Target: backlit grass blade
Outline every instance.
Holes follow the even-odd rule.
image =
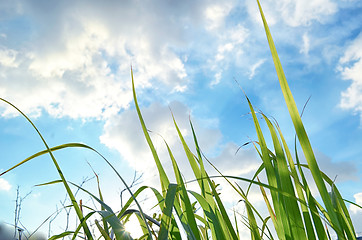
[[[212,193],[209,185],[207,179],[208,178],[206,172],[202,173],[197,161],[195,160],[197,159],[193,154],[189,148],[179,128],[173,115],[172,115],[174,123],[176,129],[182,144],[190,165],[192,169],[201,190],[201,193],[204,198],[212,210],[218,220],[218,225],[222,227],[223,235],[225,230],[227,231],[226,226],[220,221],[221,215],[213,198],[213,194]],[[214,234],[218,231],[215,230],[215,226],[216,225],[212,224],[210,226],[212,234]],[[201,177],[206,175],[206,179]],[[214,238],[217,235],[213,235]]]
[[[187,213],[181,219],[181,221],[184,225],[185,230],[189,239],[201,239],[195,218],[195,215],[193,211],[193,207],[188,196],[184,181],[183,181],[181,173],[174,157],[169,146],[168,145],[165,140],[165,142],[173,167],[177,183],[181,190],[180,193],[181,203],[182,209]]]
[[[300,117],[298,110],[286,79],[274,44],[271,34],[262,10],[259,0],[257,0],[258,5],[264,26],[270,49],[278,77],[280,85],[292,120],[301,146],[304,154],[309,166],[313,177],[322,199],[331,218],[332,223],[339,229],[341,228],[338,219],[336,215],[330,198],[326,187],[324,183],[313,151],[308,137],[303,124]]]
[[[22,116],[26,118],[26,120],[30,123],[41,139],[51,158],[53,162],[53,163],[57,170],[60,177],[69,197],[70,198],[78,218],[82,222],[82,226],[86,235],[89,240],[92,240],[93,238],[88,226],[87,223],[82,221],[83,217],[83,215],[77,202],[72,191],[71,190],[59,165],[54,156],[47,143],[40,132],[31,120],[19,109],[14,105],[6,100],[2,98],[0,98],[0,100],[8,104],[18,111]]]
[[[56,235],[54,235],[47,240],[54,240],[66,237],[73,234],[75,232],[71,231],[67,231]]]
[[[340,222],[343,227],[343,232],[347,235],[347,239],[351,239],[351,236],[355,236],[355,231],[348,211],[346,206],[345,205],[344,200],[339,192],[332,179],[329,178],[326,174],[321,171],[321,174],[324,180],[330,185],[332,190],[330,194],[332,200],[335,208],[336,208],[336,213],[338,216]],[[299,164],[300,167],[304,167],[308,169],[309,169],[309,166],[304,164]]]
[[[102,205],[105,210],[97,211],[96,212],[100,214],[102,218],[106,220],[112,228],[117,240],[132,240],[131,236],[129,234],[125,229],[123,224],[121,223],[119,219],[113,211],[107,204],[102,201],[97,197],[87,190],[73,183],[71,184],[75,186],[79,189],[87,193],[88,194],[100,204]]]
[[[161,219],[161,224],[159,233],[158,238],[160,240],[166,240],[168,239],[170,223],[171,223],[173,206],[174,205],[175,197],[177,189],[177,184],[169,184],[167,191],[166,197],[164,203],[163,211]]]
[[[305,202],[305,198],[304,194],[303,189],[300,182],[292,156],[286,142],[278,124],[279,123],[276,123],[276,127],[277,129],[282,142],[289,165],[290,171],[291,171],[291,175],[294,181],[294,185],[299,198],[300,199]],[[312,240],[316,239],[312,222],[307,206],[301,203],[300,207],[302,211],[302,214],[308,239],[308,240]]]
[[[50,148],[49,150],[52,152],[63,149],[68,148],[85,148],[90,149],[93,151],[94,149],[85,144],[79,143],[66,143],[68,144],[63,144]],[[10,171],[35,158],[45,154],[48,154],[49,151],[48,150],[45,150],[38,152],[28,157],[19,163],[8,169],[0,174],[1,177],[4,173],[5,174]]]
[[[112,240],[105,229],[99,224],[98,220],[95,220],[95,223],[97,228],[105,240]]]
[[[243,189],[239,188],[240,192],[241,193],[244,200],[244,201],[248,216],[249,227],[251,232],[251,236],[252,240],[259,240],[261,239],[258,227],[258,225],[255,218],[252,207],[251,207],[252,205],[248,200],[245,194],[242,190]]]
[[[270,120],[263,114],[262,114],[268,126],[269,130],[271,134],[273,143],[276,154],[276,163],[278,166],[277,170],[279,174],[278,175],[280,178],[280,183],[281,188],[286,192],[290,193],[291,195],[295,195],[294,187],[291,180],[289,171],[286,160],[284,151],[281,145],[277,135],[274,127]],[[306,239],[306,235],[304,230],[304,226],[300,212],[299,207],[297,202],[290,198],[279,198],[282,200],[278,203],[284,205],[280,207],[285,210],[288,217],[288,223],[290,224],[292,237],[294,239]]]
[[[278,235],[282,235],[281,228],[280,229],[279,224],[274,211],[271,205],[264,188],[261,186],[259,186],[265,202],[268,210],[269,211],[269,215],[271,218],[274,225],[274,227]],[[258,180],[259,182],[259,179]]]
[[[201,152],[197,138],[196,134],[194,130],[192,123],[190,119],[190,125],[192,130],[194,141],[198,155],[199,162],[200,166],[201,176],[202,178],[207,180],[217,204],[218,207],[223,220],[222,223],[224,229],[227,229],[228,233],[229,233],[231,238],[234,239],[238,239],[238,237],[233,227],[228,215],[222,202],[219,196],[206,171],[205,170],[204,166]]]
[[[253,184],[253,183],[261,186],[265,186],[271,190],[276,190],[276,192],[280,192],[282,194],[281,190],[274,188],[265,184],[258,182],[254,182],[256,181],[248,179],[244,178],[238,177],[231,176],[233,177],[223,175],[215,166],[215,165],[210,162],[207,158],[205,158],[208,162],[208,163],[221,175],[217,177],[221,177],[228,182],[228,183],[243,199],[247,200],[246,195],[237,183],[236,184],[238,188],[235,187],[234,184],[231,183],[228,178],[232,178],[248,182],[251,184]],[[256,213],[261,220],[263,220],[263,219],[260,214],[255,208],[254,206],[250,204],[250,208]],[[208,177],[209,181],[212,178],[216,177],[214,176],[215,177]],[[268,227],[266,226],[269,232],[270,232]],[[213,189],[213,193],[217,191],[216,190],[214,191]],[[290,195],[288,194],[289,196],[287,197],[290,197]],[[212,186],[211,183],[210,186]],[[218,194],[213,194],[216,195]]]
[[[314,225],[315,232],[316,232],[319,239],[327,239],[327,236],[324,230],[324,227],[320,216],[317,209],[316,202],[312,195],[307,182],[304,174],[301,168],[297,150],[296,139],[295,140],[295,151],[296,161],[298,168],[302,181],[302,182],[308,203],[309,208],[310,212]]]
[[[201,191],[202,193],[206,193],[205,185],[207,184],[206,179],[206,173],[203,162],[200,148],[196,137],[196,133],[195,133],[193,125],[190,118],[189,122],[192,130],[195,145],[198,157],[197,159],[199,163],[200,167],[200,178],[203,180],[199,183],[201,183]]]
[[[208,202],[203,196],[193,191],[189,190],[189,191],[196,199],[202,208],[208,220],[209,226],[211,230],[213,237],[213,239],[227,239],[221,226],[217,216]]]
[[[194,175],[198,182],[201,190],[201,194],[206,198],[210,200],[212,195],[206,179],[203,178],[202,175],[200,168],[193,154],[189,148],[179,128],[173,115],[172,114],[174,124],[178,134],[179,138],[180,139],[186,155],[188,159],[190,165],[193,171]]]
[[[137,112],[143,131],[145,137],[150,148],[157,167],[158,171],[160,175],[160,180],[162,191],[162,193],[165,197],[166,193],[166,189],[170,183],[159,158],[157,153],[147,129],[144,121],[138,104],[137,99],[134,83],[133,72],[132,68],[131,68],[132,88],[134,101]]]
[[[96,177],[97,181],[97,185],[99,197],[100,200],[104,202],[103,195],[101,190],[99,177],[91,166],[90,166],[93,172]],[[103,235],[109,236],[110,234],[107,221],[104,219],[102,219],[103,224],[103,228],[102,228],[104,232],[104,233],[101,232],[102,236]],[[105,209],[101,204],[101,210],[105,210]],[[99,228],[98,225],[97,228]]]
[[[261,156],[265,169],[269,185],[274,188],[279,188],[278,179],[277,173],[272,163],[272,159],[269,154],[269,150],[267,147],[259,122],[257,118],[253,107],[248,97],[245,95],[249,105],[253,119],[255,128],[257,133],[261,150]],[[289,226],[287,222],[287,217],[282,207],[279,202],[278,192],[271,191],[272,198],[274,209],[276,216],[278,224],[278,228],[279,228],[277,232],[285,234],[279,235],[280,240],[287,239],[291,237]]]

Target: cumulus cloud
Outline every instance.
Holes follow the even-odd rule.
[[[186,90],[190,81],[185,66],[187,59],[182,53],[189,43],[195,32],[204,29],[212,30],[222,25],[233,6],[231,1],[221,4],[214,1],[203,1],[196,4],[185,1],[174,3],[159,1],[148,3],[112,1],[108,3],[100,3],[96,1],[61,2],[55,7],[48,4],[36,4],[26,1],[17,1],[11,5],[2,6],[5,12],[4,18],[28,18],[27,24],[23,26],[27,31],[15,34],[1,33],[5,40],[0,48],[0,92],[3,97],[18,105],[26,112],[38,116],[44,110],[56,117],[87,118],[105,118],[128,106],[131,100],[130,87],[130,65],[133,64],[137,88],[163,86],[161,90],[168,92],[181,92]],[[13,113],[8,107],[2,107],[2,115],[9,115]],[[17,40],[16,48],[12,43]]]
[[[6,180],[2,178],[0,178],[0,192],[1,190],[5,191],[9,191],[12,187],[10,183]]]
[[[161,136],[165,139],[172,150],[175,157],[179,164],[181,169],[186,169],[185,172],[188,177],[192,177],[191,169],[188,167],[188,163],[172,119],[171,110],[174,115],[178,125],[182,133],[186,139],[192,138],[192,133],[189,124],[189,118],[190,110],[183,104],[179,102],[171,102],[170,108],[159,103],[154,103],[147,107],[142,109],[142,113],[146,123],[147,128],[152,131],[151,135],[156,149],[157,150],[161,161],[171,176],[173,171],[165,144]],[[111,148],[118,150],[122,157],[127,160],[130,166],[139,171],[144,172],[145,179],[153,178],[158,175],[155,163],[152,157],[151,152],[147,144],[140,125],[136,111],[132,110],[127,110],[122,113],[108,120],[104,127],[104,132],[100,138],[101,142]],[[201,147],[206,151],[214,148],[216,144],[220,141],[221,135],[220,131],[215,128],[208,128],[200,127],[201,120],[196,120],[194,123],[196,127]],[[190,148],[194,149],[192,144]],[[157,182],[155,185],[159,185]]]
[[[346,90],[341,93],[340,107],[344,109],[349,109],[361,115],[362,111],[362,34],[358,34],[360,35],[350,43],[347,47],[344,53],[343,57],[340,58],[339,63],[338,69],[341,73],[343,79],[351,82],[350,86]]]

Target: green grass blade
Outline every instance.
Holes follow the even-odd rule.
[[[269,153],[269,149],[267,147],[259,122],[257,118],[253,107],[248,97],[245,95],[249,105],[253,119],[258,138],[261,151],[261,156],[265,169],[269,185],[274,188],[279,188],[278,177],[274,167],[272,163],[272,159]],[[279,202],[278,192],[271,191],[272,199],[275,213],[276,213],[277,222],[279,223],[277,227],[280,234],[284,233],[284,236],[278,235],[280,239],[288,239],[291,235],[289,227],[289,224],[286,223],[287,217],[284,211]]]
[[[172,163],[178,186],[181,188],[180,194],[181,202],[182,209],[186,212],[186,219],[181,218],[181,222],[184,224],[184,228],[187,234],[189,240],[190,239],[201,239],[198,229],[197,224],[195,219],[195,215],[193,211],[193,207],[188,196],[185,184],[182,178],[181,173],[174,157],[169,146],[168,145],[165,140],[165,143]]]
[[[95,223],[97,228],[105,240],[112,240],[109,235],[107,231],[105,231],[105,229],[99,224],[98,220],[95,220]],[[102,221],[104,219],[103,217]]]
[[[161,219],[161,224],[159,233],[158,238],[160,240],[166,240],[168,239],[170,223],[171,223],[171,219],[173,218],[172,213],[175,197],[177,190],[177,184],[170,184],[167,190],[166,198],[165,198],[162,216]]]
[[[291,154],[289,149],[285,140],[278,124],[276,122],[276,127],[283,144],[285,152],[289,165],[291,171],[291,175],[294,180],[294,185],[296,189],[299,199],[300,199],[305,202],[305,198],[303,190],[302,185],[299,180],[298,174]],[[300,205],[302,212],[302,214],[305,225],[306,232],[308,239],[309,240],[315,240],[316,238],[312,221],[311,217],[309,213],[308,208],[306,205],[302,204]]]
[[[326,187],[324,183],[313,151],[308,137],[298,111],[293,97],[283,71],[276,49],[268,26],[263,12],[260,4],[259,0],[257,0],[258,5],[264,26],[270,49],[273,59],[276,70],[281,88],[292,120],[301,146],[303,150],[304,154],[309,166],[313,177],[322,199],[331,218],[332,223],[336,226],[336,228],[340,229],[340,225],[338,219],[336,215],[330,198]]]
[[[284,152],[273,125],[269,119],[263,114],[262,114],[268,126],[269,130],[271,134],[273,143],[276,154],[276,162],[278,166],[277,170],[279,174],[278,175],[280,178],[280,188],[292,195],[296,195],[294,189],[291,179]],[[280,202],[281,206],[286,212],[288,219],[287,223],[290,224],[291,237],[294,239],[307,239],[307,237],[304,230],[304,226],[302,218],[297,201],[290,198],[280,198]]]
[[[74,195],[69,186],[61,169],[47,143],[40,132],[32,121],[19,109],[14,105],[6,100],[2,98],[0,98],[0,100],[8,104],[18,111],[22,116],[26,118],[26,120],[30,123],[41,139],[51,158],[53,162],[53,163],[57,170],[60,177],[69,197],[70,198],[78,218],[83,223],[82,226],[88,239],[91,240],[93,239],[92,235],[86,222],[82,221],[84,217],[76,200]]]
[[[110,224],[115,235],[117,240],[130,240],[132,239],[129,234],[125,229],[123,225],[120,221],[119,219],[113,211],[107,204],[102,201],[97,197],[87,190],[73,183],[70,183],[75,186],[79,189],[87,193],[88,194],[100,204],[102,205],[105,210],[97,211],[102,217],[104,219]]]
[[[298,155],[296,143],[296,139],[295,141],[295,150],[296,160],[299,172],[301,177],[308,203],[314,225],[315,230],[319,239],[327,239],[327,236],[324,230],[324,227],[316,206],[316,202],[312,195],[308,185],[303,171],[302,171]]]
[[[248,200],[245,194],[239,186],[240,193],[242,196],[244,200],[244,201],[248,216],[249,226],[251,232],[251,236],[252,240],[259,240],[261,239],[259,229],[253,212],[252,205]]]
[[[220,222],[218,218],[210,205],[206,199],[201,195],[193,191],[190,191],[189,189],[189,191],[196,199],[202,208],[208,220],[209,224],[213,237],[213,239],[227,239],[225,236],[224,232],[220,224]]]
[[[162,165],[157,153],[150,136],[147,129],[140,110],[137,99],[134,83],[133,72],[132,68],[131,68],[132,88],[134,101],[137,112],[143,131],[145,137],[148,144],[150,148],[157,167],[160,177],[160,181],[163,194],[164,195],[166,194],[166,190],[168,186],[170,183]]]
[[[201,176],[202,178],[207,180],[217,204],[218,208],[222,217],[218,219],[222,219],[221,223],[224,229],[226,229],[230,235],[231,239],[238,239],[238,237],[235,231],[229,218],[229,216],[226,211],[224,205],[221,200],[214,186],[209,178],[207,173],[205,170],[202,157],[201,152],[197,138],[192,122],[189,120],[192,131],[195,145],[198,156],[200,166]]]
[[[54,240],[66,237],[73,234],[75,232],[71,231],[68,231],[61,233],[53,236],[48,239],[49,240]]]

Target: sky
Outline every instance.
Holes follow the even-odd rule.
[[[172,168],[160,134],[172,148],[186,179],[193,180],[173,124],[171,110],[186,139],[191,140],[190,117],[194,125],[203,153],[225,174],[250,177],[261,163],[253,148],[246,146],[236,152],[239,147],[248,141],[257,139],[246,100],[239,86],[244,90],[256,108],[277,120],[291,149],[294,143],[294,132],[279,85],[255,0],[193,1],[173,1],[165,0],[143,1],[31,1],[0,1],[0,97],[10,101],[31,118],[51,147],[70,142],[84,143],[98,150],[110,161],[130,185],[135,176],[140,177],[134,189],[143,184],[159,187],[156,167],[142,133],[133,102],[130,71],[132,65],[139,104],[147,126],[166,170],[171,174]],[[362,205],[362,2],[357,0],[278,0],[261,0],[262,5],[288,81],[299,110],[308,102],[302,117],[320,166],[336,183],[345,198]],[[67,195],[61,185],[36,186],[59,178],[49,156],[41,156],[0,177],[0,221],[13,224],[17,188],[23,200],[21,206],[21,224],[30,229],[36,229],[48,217],[63,205]],[[55,154],[67,179],[95,191],[96,183],[92,168],[99,176],[106,201],[117,211],[121,207],[120,195],[124,186],[102,159],[93,152],[83,149],[65,149]],[[26,120],[7,104],[0,103],[0,171],[4,171],[33,154],[45,148],[38,135]],[[55,223],[65,216],[63,210],[56,220],[44,223],[41,231],[54,234],[65,229]],[[348,206],[357,232],[362,233],[362,210]],[[225,186],[221,195],[230,206],[237,205],[238,196]],[[257,206],[263,207],[263,200],[256,190],[252,195]],[[79,197],[92,204],[87,194],[79,193]]]

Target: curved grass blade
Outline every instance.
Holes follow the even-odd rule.
[[[138,104],[135,88],[134,83],[133,71],[131,67],[132,88],[134,101],[137,112],[143,131],[145,137],[150,148],[157,167],[158,171],[160,175],[160,180],[162,192],[165,197],[167,187],[170,183],[159,158],[155,148],[150,137],[144,121]]]
[[[66,237],[67,236],[71,235],[75,232],[71,231],[68,231],[64,232],[60,234],[55,235],[49,238],[48,240],[54,240]]]
[[[78,218],[82,222],[82,226],[88,239],[91,240],[93,239],[92,235],[86,222],[82,221],[84,217],[76,200],[74,195],[69,186],[61,169],[47,143],[40,132],[32,121],[19,109],[14,105],[6,100],[2,98],[0,98],[0,100],[8,104],[18,111],[22,116],[26,118],[26,120],[30,123],[41,139],[47,150],[53,162],[53,163],[57,170],[60,177],[69,197],[70,198]]]

